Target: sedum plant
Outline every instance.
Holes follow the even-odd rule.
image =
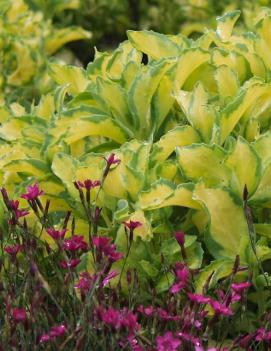
[[[270,46],[268,34],[271,26],[271,14],[267,8],[258,13],[254,32],[235,34],[234,26],[241,12],[235,11],[218,18],[216,31],[209,30],[195,41],[181,35],[168,36],[149,31],[129,31],[127,41],[111,54],[96,52],[95,59],[85,70],[79,67],[63,65],[55,61],[50,64],[50,75],[60,87],[44,96],[37,106],[32,106],[27,112],[17,105],[5,110],[0,128],[2,156],[2,181],[8,189],[18,194],[23,187],[38,178],[48,198],[56,198],[56,214],[66,209],[67,203],[74,209],[83,227],[86,220],[79,194],[72,183],[87,178],[102,179],[106,161],[103,157],[112,153],[122,162],[107,175],[99,194],[104,207],[103,218],[106,227],[113,224],[117,242],[123,246],[124,231],[119,224],[124,220],[140,221],[143,225],[135,230],[135,237],[147,240],[159,238],[164,244],[164,252],[174,252],[174,246],[165,233],[184,228],[192,237],[196,234],[214,261],[204,269],[198,284],[199,290],[212,273],[211,284],[228,275],[237,254],[243,264],[250,265],[262,287],[269,285],[269,279],[264,273],[263,261],[270,259],[270,151],[269,112],[270,108],[269,57]],[[159,271],[158,249],[149,250],[148,260],[143,259],[140,239],[129,264],[134,265],[140,260],[148,273],[153,266]],[[200,268],[203,257],[202,245],[198,242],[191,246],[192,267]],[[97,189],[93,189],[92,200],[97,196]]]
[[[38,98],[41,94],[47,91],[53,86],[47,73],[47,58],[55,53],[67,43],[76,40],[90,38],[90,33],[79,27],[56,28],[50,20],[45,20],[42,12],[32,12],[24,0],[18,0],[12,1],[6,0],[2,0],[0,5],[1,17],[1,39],[0,43],[1,57],[1,104],[15,102],[23,102],[34,98]]]

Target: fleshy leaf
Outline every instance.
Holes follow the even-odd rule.
[[[174,56],[178,56],[180,52],[180,49],[176,43],[172,41],[169,37],[163,34],[158,33],[151,31],[133,31],[129,30],[127,33],[129,40],[134,47],[138,50],[146,54],[153,59],[157,60],[161,58],[169,57]]]
[[[249,241],[249,236],[247,222],[244,213],[242,201],[235,197],[225,188],[208,188],[202,183],[197,184],[193,193],[193,198],[203,204],[208,212],[210,220],[208,229],[205,234],[205,238],[206,244],[211,254],[216,258],[230,258],[234,259],[236,255],[240,255],[241,259],[246,261],[247,257],[247,245]]]

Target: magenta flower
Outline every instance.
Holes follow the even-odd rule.
[[[220,315],[229,316],[233,315],[233,311],[228,307],[223,304],[220,303],[220,302],[213,300],[211,300],[210,303],[211,306],[214,310],[217,315]]]
[[[27,187],[27,193],[21,195],[21,198],[28,200],[28,201],[37,199],[40,195],[43,195],[44,193],[43,191],[39,189],[39,186],[37,182],[33,185],[31,185]]]
[[[68,261],[62,261],[60,262],[60,266],[64,269],[72,269],[76,268],[76,267],[81,261],[80,259],[76,258],[77,259],[72,259]]]
[[[4,249],[4,251],[10,255],[13,259],[15,259],[18,253],[19,252],[23,250],[23,246],[20,244],[16,244],[12,246],[6,246]]]
[[[103,157],[105,158],[103,159],[105,159],[107,163],[104,171],[103,178],[105,178],[107,176],[112,165],[117,164],[118,164],[122,161],[120,159],[116,158],[114,153],[113,153],[109,155],[108,158]]]
[[[76,289],[80,289],[82,291],[80,292],[85,292],[85,293],[89,291],[93,284],[93,279],[88,272],[83,272],[80,274],[80,278],[78,282],[75,286]]]
[[[183,341],[190,342],[194,345],[196,346],[194,347],[199,347],[201,345],[200,342],[199,338],[196,337],[186,332],[179,332],[181,333],[177,333],[177,334]]]
[[[88,247],[87,243],[84,241],[84,237],[79,235],[73,235],[71,238],[67,239],[64,240],[63,245],[63,249],[69,251],[74,252],[80,250],[87,251]]]
[[[187,293],[188,296],[191,301],[199,304],[205,304],[209,302],[210,302],[211,299],[208,297],[204,296],[200,294]]]
[[[248,334],[241,337],[242,338],[238,340],[238,346],[246,350],[250,349],[249,348],[249,346],[254,339],[255,337],[254,333],[252,334]]]
[[[39,343],[41,344],[49,342],[51,339],[49,334],[43,334],[39,339]]]
[[[238,292],[237,294],[235,291],[231,293],[229,297],[230,301],[230,303],[239,301],[241,300],[241,296]]]
[[[103,236],[93,236],[92,240],[93,244],[96,248],[98,250],[102,251],[107,247],[111,240],[111,238]]]
[[[178,293],[180,290],[186,287],[187,287],[189,280],[189,270],[186,265],[185,265],[182,263],[176,263],[175,270],[175,274],[177,282],[170,288],[170,292],[174,294]]]
[[[102,284],[104,286],[106,286],[110,281],[110,280],[119,275],[120,274],[116,271],[112,271],[103,279]]]
[[[12,317],[13,319],[16,323],[25,322],[27,317],[25,309],[21,308],[14,308],[12,312]]]
[[[121,323],[121,316],[119,311],[114,309],[111,307],[108,308],[110,309],[102,311],[102,320],[104,323],[109,325],[117,329],[120,327]]]
[[[129,222],[123,222],[123,223],[127,229],[131,230],[129,231],[133,231],[137,228],[143,225],[142,224],[142,223],[138,221],[134,221],[130,220]]]
[[[98,261],[100,258],[100,256],[104,256],[108,258],[110,261],[115,262],[121,259],[123,256],[122,254],[116,251],[116,246],[117,245],[109,243],[111,242],[111,238],[106,237],[94,236],[92,239],[93,244],[97,251],[98,255]]]
[[[231,284],[231,287],[233,291],[239,294],[241,294],[246,290],[252,285],[250,282],[243,282],[239,283],[235,283]]]
[[[146,307],[142,306],[144,305],[139,305],[137,309],[139,313],[140,312],[142,314],[146,317],[152,317],[155,311],[152,305],[150,305]]]
[[[180,319],[180,317],[179,316],[175,316],[171,315],[165,310],[159,307],[158,306],[157,311],[158,317],[162,319],[163,320],[169,321],[170,320],[176,321]]]
[[[181,247],[184,246],[185,240],[185,233],[181,231],[175,233],[175,238],[178,243]]]
[[[63,335],[66,333],[66,329],[65,325],[62,324],[62,325],[55,326],[51,328],[49,334],[51,338],[55,338]]]
[[[134,313],[125,309],[124,308],[121,312],[122,319],[121,320],[121,326],[125,327],[131,333],[133,333],[135,331],[139,330],[139,325],[137,321],[137,314]]]
[[[56,230],[53,228],[49,228],[48,230],[47,228],[47,233],[55,240],[57,241],[64,238],[64,237],[66,233],[67,229],[60,230]]]
[[[174,338],[172,332],[167,332],[162,336],[157,336],[156,340],[157,344],[157,351],[176,351],[179,347],[181,343],[182,342],[178,339]]]
[[[185,264],[181,263],[176,263],[175,268],[175,274],[177,279],[182,282],[183,282],[186,286],[189,280],[189,271],[188,267]]]
[[[258,341],[264,341],[269,344],[271,343],[271,331],[267,331],[262,327],[260,328],[256,331],[255,340]]]
[[[19,200],[11,200],[10,202],[10,206],[13,211],[14,211],[16,218],[17,219],[18,219],[25,216],[29,214],[29,211],[21,209],[19,209]]]
[[[106,160],[106,157],[105,159],[107,162],[107,164],[109,167],[114,164],[118,164],[122,161],[120,159],[116,158],[114,153],[111,153]]]
[[[144,351],[144,349],[139,345],[137,340],[136,339],[133,334],[132,334],[128,336],[127,340],[129,343],[131,347],[132,351]],[[126,342],[119,344],[123,347],[125,347],[126,343]]]
[[[80,188],[85,188],[87,190],[91,190],[93,188],[97,187],[101,185],[101,182],[98,180],[93,181],[89,179],[87,179],[81,182],[82,181],[79,181],[77,182],[78,186],[82,187]]]

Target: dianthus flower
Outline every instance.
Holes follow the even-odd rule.
[[[220,302],[213,300],[211,300],[210,303],[211,306],[214,310],[217,315],[220,315],[229,316],[233,315],[233,311],[228,307],[223,304],[220,303]]]
[[[55,338],[63,335],[66,333],[66,326],[62,324],[62,325],[55,326],[51,328],[49,334],[51,338]]]
[[[167,332],[162,336],[157,336],[156,340],[157,346],[157,351],[176,351],[179,347],[181,343],[181,341],[173,336],[172,332]]]
[[[105,286],[110,282],[110,280],[114,278],[120,274],[116,271],[111,271],[110,273],[106,275],[102,282],[102,285]]]
[[[124,226],[128,229],[132,231],[133,231],[137,228],[143,225],[142,224],[142,223],[138,221],[133,221],[131,219],[128,223],[128,220],[127,222],[123,222]]]
[[[175,267],[175,274],[177,282],[170,288],[170,292],[174,294],[178,293],[180,290],[186,287],[189,281],[189,270],[186,265],[185,265],[181,263],[177,263]]]
[[[271,344],[271,331],[267,331],[262,327],[260,328],[256,331],[255,340],[258,341],[264,341],[269,344]]]
[[[210,298],[202,295],[200,294],[187,293],[188,296],[191,301],[199,304],[205,304],[209,302],[210,302]]]
[[[14,212],[15,213],[16,219],[18,219],[25,216],[29,214],[29,211],[21,209],[19,209],[19,200],[10,200],[10,206]]]
[[[178,336],[184,341],[192,343],[195,347],[200,347],[200,342],[199,338],[196,337],[191,334],[190,334],[186,332],[181,332],[177,333],[177,335]]]
[[[80,274],[80,278],[78,282],[75,286],[76,289],[80,289],[81,291],[82,292],[87,293],[91,288],[93,284],[93,279],[88,272],[83,272]]]
[[[126,309],[123,309],[121,312],[122,319],[121,320],[121,325],[126,328],[131,334],[139,329],[139,325],[137,321],[137,314],[130,311]]]
[[[175,238],[179,245],[182,246],[184,245],[185,241],[185,233],[181,231],[175,233]]]
[[[84,188],[87,190],[91,190],[93,188],[97,187],[101,185],[101,182],[98,180],[93,181],[89,179],[85,179],[87,180],[81,181],[83,182],[79,181],[77,183],[79,187]]]
[[[103,178],[105,178],[107,176],[112,165],[117,164],[118,164],[122,161],[120,159],[116,158],[114,153],[111,153],[108,157],[108,158],[103,157],[105,158],[103,159],[105,159],[107,163],[104,171]]]
[[[252,285],[250,282],[242,282],[240,283],[235,283],[231,284],[232,291],[233,289],[234,291],[235,292],[239,294],[241,294],[246,290]]]
[[[57,241],[64,238],[64,237],[66,233],[67,229],[57,230],[56,230],[53,228],[49,228],[48,227],[47,232],[53,239]]]
[[[117,329],[120,327],[121,323],[121,316],[119,311],[114,309],[111,307],[109,307],[109,309],[103,311],[101,316],[104,323],[109,325]]]
[[[153,315],[155,311],[154,307],[151,305],[150,305],[146,307],[142,306],[144,305],[139,305],[137,309],[138,311],[139,312],[145,316],[145,317],[149,317],[153,316]]]
[[[27,187],[27,193],[21,195],[21,198],[25,199],[29,201],[32,200],[36,200],[39,196],[44,194],[44,192],[43,191],[39,189],[39,186],[37,182],[33,185],[31,185]]]
[[[76,259],[72,259],[67,261],[62,261],[60,262],[60,266],[64,269],[71,269],[76,268],[76,266],[82,261],[78,258],[74,258]]]
[[[171,315],[165,310],[159,307],[157,309],[158,318],[159,317],[164,320],[168,320],[166,321],[172,320],[176,321],[180,319],[180,317],[179,316],[175,316]]]
[[[102,255],[106,256],[109,260],[113,262],[117,261],[123,257],[124,256],[120,253],[116,251],[116,246],[117,245],[109,243],[111,242],[111,238],[98,236],[94,236],[92,239],[93,244],[97,251],[98,251],[98,257],[100,253],[100,255]]]
[[[14,308],[12,312],[12,317],[13,319],[16,323],[23,322],[27,319],[25,318],[27,318],[25,309],[21,308]]]
[[[18,253],[19,252],[23,250],[23,246],[20,244],[16,244],[11,246],[6,246],[4,249],[4,251],[10,255],[13,259],[15,259]]]
[[[80,250],[86,251],[88,249],[88,245],[87,244],[84,240],[84,237],[79,235],[73,235],[71,238],[67,239],[64,240],[63,245],[63,249],[69,251],[74,252]]]

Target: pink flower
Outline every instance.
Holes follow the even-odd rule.
[[[117,164],[118,164],[122,161],[120,159],[116,158],[115,159],[115,154],[113,153],[109,155],[108,158],[103,157],[105,158],[103,159],[105,159],[107,163],[104,171],[103,178],[105,178],[107,176],[112,165]]]
[[[142,223],[138,221],[131,221],[131,220],[128,222],[123,222],[123,223],[127,229],[130,229],[128,230],[133,231],[137,228],[143,225],[142,224]]]
[[[103,251],[105,247],[107,247],[111,240],[111,238],[102,236],[93,236],[92,240],[93,244],[96,248],[97,249],[101,251]]]
[[[23,250],[23,246],[20,244],[16,244],[12,246],[6,246],[4,250],[7,253],[14,259],[15,259],[18,253],[19,252]]]
[[[69,251],[74,252],[80,250],[86,251],[88,249],[88,245],[87,244],[84,240],[84,237],[79,235],[73,235],[71,238],[67,239],[64,240],[63,245],[63,249]]]
[[[47,233],[55,240],[57,241],[64,238],[64,237],[66,233],[67,229],[60,230],[56,230],[53,228],[49,228],[48,230],[47,228]]]
[[[120,253],[116,251],[116,246],[117,245],[109,243],[111,242],[111,238],[106,237],[94,236],[92,239],[93,244],[96,248],[98,252],[98,257],[102,255],[102,256],[106,256],[109,260],[113,262],[117,261],[123,257],[124,256]]]
[[[175,270],[175,274],[177,282],[171,287],[170,292],[174,294],[178,293],[179,291],[187,286],[189,281],[189,270],[186,265],[185,265],[181,263],[176,263]]]
[[[49,334],[45,334],[41,335],[41,337],[39,338],[39,342],[40,344],[49,342],[51,339]]]
[[[185,242],[185,233],[181,231],[175,233],[175,238],[180,246],[183,246]]]
[[[85,292],[85,293],[89,291],[92,286],[93,282],[93,279],[88,272],[83,272],[80,274],[80,278],[78,282],[74,287],[81,290],[81,292]]]
[[[194,345],[196,346],[194,347],[200,347],[200,342],[199,338],[196,337],[185,332],[179,332],[181,333],[177,333],[177,334],[183,341],[190,342]]]
[[[10,206],[11,208],[14,212],[17,219],[18,219],[25,216],[29,214],[29,211],[21,209],[19,209],[19,200],[11,200],[10,202]]]
[[[114,309],[111,307],[107,310],[103,311],[102,316],[102,320],[104,323],[109,325],[117,329],[120,327],[121,323],[121,318],[120,313],[119,311]]]
[[[62,324],[62,325],[55,326],[51,328],[49,334],[51,338],[55,338],[63,335],[66,333],[66,329],[65,325]]]
[[[239,347],[240,347],[247,350],[247,348],[248,350],[251,343],[254,339],[254,334],[248,334],[243,336],[242,337],[242,338],[238,340],[238,343]]]
[[[64,269],[71,269],[76,268],[76,267],[81,261],[80,259],[76,258],[77,259],[72,259],[68,261],[62,261],[60,262],[60,266]]]
[[[229,316],[233,315],[233,313],[231,309],[223,304],[219,303],[218,301],[212,300],[211,299],[210,304],[214,310],[217,315],[220,315]]]
[[[234,291],[235,292],[239,294],[241,294],[246,290],[252,285],[250,282],[242,282],[240,283],[235,283],[231,284],[232,291],[233,289]]]
[[[112,153],[108,156],[107,160],[105,157],[105,161],[106,159],[108,166],[109,164],[109,167],[114,164],[118,164],[122,161],[120,159],[116,158],[115,159],[115,155],[116,154]]]
[[[87,190],[91,190],[93,188],[97,187],[101,185],[101,182],[98,180],[93,181],[89,179],[84,180],[83,182],[79,181],[77,183],[81,188],[85,188]]]
[[[31,185],[27,187],[27,193],[21,195],[21,198],[23,198],[29,201],[37,199],[39,196],[44,194],[44,192],[43,191],[39,189],[39,186],[37,182],[33,185]]]
[[[268,343],[269,345],[271,342],[271,331],[267,331],[262,327],[260,328],[256,331],[255,340],[258,341],[264,341]]]
[[[102,282],[103,286],[106,286],[110,281],[110,280],[119,275],[120,274],[116,271],[111,271],[103,280]]]
[[[122,316],[121,325],[126,328],[131,333],[138,330],[139,329],[139,325],[137,322],[137,314],[134,313],[125,309],[123,309],[122,312]]]
[[[157,344],[157,351],[176,351],[179,347],[181,343],[182,342],[178,339],[174,338],[172,332],[167,332],[162,336],[157,336],[156,340]]]
[[[234,292],[230,294],[230,300],[231,304],[232,302],[236,302],[241,300],[241,295],[235,292]]]
[[[49,333],[42,334],[40,338],[39,339],[39,343],[46,343],[50,341],[51,339],[55,339],[56,337],[63,336],[66,332],[67,330],[65,325],[57,325],[59,326],[55,326],[50,329]]]
[[[178,316],[174,316],[170,315],[167,311],[159,307],[160,308],[157,308],[158,317],[160,317],[162,319],[167,321],[172,320],[176,321],[180,319],[180,317]]]
[[[153,316],[153,315],[155,311],[152,305],[150,305],[146,307],[142,306],[144,305],[139,305],[137,309],[138,311],[146,317],[150,317]]]
[[[12,312],[12,316],[14,320],[16,323],[23,322],[27,319],[25,318],[27,318],[25,309],[21,308],[14,308]]]
[[[187,293],[188,296],[191,301],[199,304],[205,304],[209,302],[210,302],[210,298],[208,297],[206,297],[200,294]]]

